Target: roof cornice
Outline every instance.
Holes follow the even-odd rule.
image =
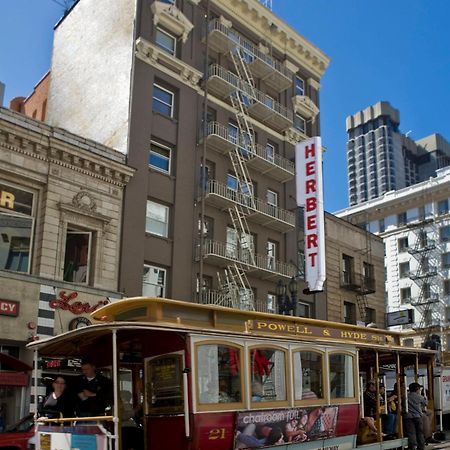
[[[261,36],[270,41],[273,46],[280,52],[287,55],[295,62],[299,62],[316,76],[320,79],[323,75],[330,62],[330,58],[323,52],[300,35],[291,27],[256,0],[211,0],[213,4],[225,12],[233,19],[238,21],[257,35]]]

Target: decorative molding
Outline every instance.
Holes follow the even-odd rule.
[[[86,217],[91,219],[89,226],[93,227],[95,222],[97,229],[101,230],[111,221],[111,217],[106,216],[95,211],[90,210],[82,206],[80,207],[73,204],[74,200],[72,200],[72,204],[58,203],[59,209],[64,213],[60,220],[67,221],[75,221],[79,224],[81,217]],[[87,191],[81,191],[83,198]],[[74,199],[77,197],[75,195]]]
[[[151,6],[151,10],[153,14],[153,20],[155,27],[159,24],[173,33],[180,38],[184,44],[187,40],[189,34],[194,26],[180,10],[173,4],[166,3],[159,1],[154,1]]]
[[[292,102],[294,111],[299,114],[306,119],[314,119],[317,115],[319,113],[319,109],[310,98],[304,95],[299,95],[292,97]]]
[[[292,127],[285,131],[285,137],[288,142],[294,145],[306,139],[308,139],[308,136],[296,129]]]
[[[72,203],[76,208],[90,212],[96,212],[97,206],[95,201],[93,197],[89,192],[85,191],[80,191],[73,197],[72,202]]]
[[[299,71],[299,67],[287,59],[286,58],[283,62],[283,65],[294,74],[298,72]]]
[[[263,36],[268,41],[282,54],[286,54],[291,59],[297,63],[301,64],[319,78],[322,77],[330,61],[329,57],[325,55],[322,51],[296,32],[278,17],[265,7],[259,2],[252,0],[211,0],[213,4],[229,15],[234,20],[239,22],[248,28],[258,36]]]
[[[171,76],[177,75],[182,82],[192,87],[197,87],[204,74],[191,66],[185,63],[181,60],[169,54],[141,37],[139,37],[136,42],[136,56],[143,61],[146,62],[162,71],[166,72],[169,70]]]
[[[315,89],[315,90],[319,91],[321,87],[320,83],[316,80],[313,78],[308,78],[307,81],[308,85]]]

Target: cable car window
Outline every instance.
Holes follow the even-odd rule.
[[[338,354],[334,353],[329,355],[329,368],[330,390],[330,395],[331,399],[347,398],[351,398],[355,397],[354,376],[354,356],[347,354]]]
[[[225,345],[212,344],[200,345],[197,348],[198,393],[199,403],[205,405],[209,404],[242,402],[242,394],[241,371],[240,363],[241,359],[241,352],[239,348]]]
[[[293,354],[294,368],[294,378],[295,400],[323,399],[323,357],[319,352],[311,351],[298,351]]]
[[[282,350],[267,348],[259,348],[250,350],[251,372],[251,396],[252,402],[261,402],[284,401],[287,399],[286,379],[285,358],[285,354]]]

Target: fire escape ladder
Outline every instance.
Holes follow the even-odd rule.
[[[368,303],[366,294],[362,293],[361,293],[356,296],[356,300],[358,307],[360,315],[362,321],[366,322],[366,317],[367,313]]]
[[[241,257],[246,262],[256,267],[255,255],[253,246],[250,241],[251,233],[243,209],[236,205],[236,206],[229,208],[229,213],[235,230],[237,234],[237,239]]]

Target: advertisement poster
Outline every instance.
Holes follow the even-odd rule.
[[[335,437],[335,433],[338,413],[338,406],[329,406],[325,407],[313,407],[246,412],[238,413],[235,441],[235,449],[252,449],[262,448],[266,446],[283,445]]]

